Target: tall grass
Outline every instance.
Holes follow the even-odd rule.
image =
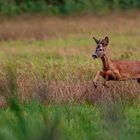
[[[0,108],[0,139],[5,140],[37,140],[48,139],[52,140],[56,139],[65,140],[93,139],[102,140],[106,139],[111,140],[127,140],[131,139],[138,140],[140,136],[140,115],[139,104],[140,86],[136,81],[116,82],[109,82],[109,89],[102,87],[102,79],[99,79],[97,89],[94,88],[92,81],[96,70],[101,69],[101,65],[100,61],[93,61],[91,55],[95,48],[92,38],[93,35],[103,37],[108,34],[110,41],[108,48],[113,59],[121,59],[136,60],[140,59],[139,50],[139,23],[140,19],[138,14],[134,21],[132,15],[127,17],[124,15],[114,15],[112,21],[108,22],[111,16],[101,17],[90,16],[86,17],[57,18],[47,18],[37,17],[32,20],[29,16],[29,20],[16,18],[13,20],[5,19],[0,24],[1,33],[0,42]]]
[[[95,72],[102,67],[101,60],[93,61],[91,55],[95,48],[95,45],[92,39],[92,35],[103,37],[108,34],[110,41],[108,48],[110,52],[112,59],[117,59],[122,60],[126,59],[131,60],[136,60],[140,59],[139,50],[139,23],[140,19],[138,15],[135,19],[130,15],[127,17],[124,15],[119,16],[114,14],[113,20],[110,22],[107,20],[113,16],[100,17],[90,16],[87,17],[83,16],[82,19],[78,17],[60,18],[52,18],[36,17],[35,19],[29,18],[28,20],[24,19],[15,18],[15,20],[4,20],[0,23],[1,35],[0,48],[1,46],[0,57],[1,60],[0,65],[0,87],[1,93],[0,102],[0,106],[5,106],[6,102],[5,97],[13,95],[17,97],[22,102],[35,99],[45,104],[52,103],[83,103],[88,102],[92,104],[100,103],[103,99],[105,101],[109,99],[116,100],[128,101],[134,103],[139,101],[135,99],[139,98],[140,90],[140,86],[136,81],[114,82],[109,81],[110,87],[108,90],[102,86],[102,79],[99,79],[99,85],[96,91],[92,83]]]
[[[37,140],[41,139],[46,139],[53,140],[57,138],[63,140],[67,139],[69,140],[74,139],[72,140],[87,139],[99,139],[104,140],[102,139],[115,140],[125,140],[130,139],[138,140],[140,135],[139,133],[140,125],[139,126],[140,118],[140,113],[139,109],[134,106],[131,106],[126,103],[121,105],[119,102],[112,103],[114,102],[104,102],[99,106],[95,106],[86,104],[80,105],[71,104],[63,105],[51,105],[45,106],[35,101],[27,102],[23,104],[19,104],[16,100],[10,104],[8,109],[4,109],[0,111],[1,115],[0,116],[0,138],[4,140],[9,140],[7,139],[16,140],[21,140],[25,139],[30,140],[36,139]]]

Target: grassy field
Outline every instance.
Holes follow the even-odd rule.
[[[47,139],[52,140],[58,139],[59,140],[67,140],[65,139],[72,140],[83,140],[87,139],[104,140],[104,139],[111,140],[138,140],[140,136],[140,112],[139,108],[133,107],[125,104],[111,102],[107,104],[103,104],[96,106],[84,104],[85,105],[73,105],[75,104],[67,105],[53,105],[43,106],[37,103],[32,101],[32,102],[24,104],[24,106],[18,105],[14,102],[9,109],[0,111],[1,115],[0,116],[0,138],[6,140],[10,139],[13,140],[25,140],[23,139],[32,140],[43,140]]]
[[[140,86],[136,81],[116,82],[109,82],[110,87],[109,89],[102,87],[102,77],[99,81],[99,85],[97,89],[94,88],[92,82],[94,75],[97,70],[102,68],[102,64],[100,60],[94,61],[92,58],[92,54],[95,48],[95,44],[92,38],[93,36],[101,38],[108,35],[110,39],[110,43],[108,47],[108,52],[113,59],[124,60],[140,60],[140,55],[139,54],[140,50],[139,46],[140,42],[139,38],[140,34],[140,16],[138,12],[133,13],[116,14],[105,16],[94,16],[90,15],[77,17],[45,17],[41,16],[27,17],[16,17],[12,19],[1,18],[0,27],[0,85],[0,105],[2,109],[0,111],[1,115],[0,124],[0,138],[5,140],[34,139],[72,139],[76,140],[81,139],[111,139],[109,140],[139,139],[140,133],[139,128],[140,117],[139,104]]]

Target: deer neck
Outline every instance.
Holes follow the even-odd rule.
[[[107,71],[108,70],[111,68],[112,64],[111,60],[105,53],[101,58],[103,65],[103,70]]]

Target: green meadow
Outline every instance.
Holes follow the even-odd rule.
[[[94,139],[101,140],[105,139],[112,140],[129,140],[133,139],[138,140],[140,136],[140,124],[139,126],[140,120],[140,112],[138,107],[132,106],[125,104],[110,102],[105,104],[105,103],[95,106],[87,104],[77,105],[78,104],[49,105],[45,106],[38,103],[38,102],[33,101],[29,103],[22,105],[16,103],[18,102],[12,102],[10,108],[0,111],[1,115],[0,116],[0,138],[6,140],[10,139],[13,140],[25,140],[23,139],[32,140],[43,140],[48,139],[52,140],[57,139],[63,140],[67,139],[69,140],[74,139],[72,140]]]
[[[102,64],[100,60],[93,61],[92,54],[94,51],[96,46],[94,40],[91,38],[94,36],[101,39],[107,35],[109,37],[110,41],[108,48],[108,53],[111,58],[117,60],[140,60],[140,50],[139,46],[140,42],[139,38],[140,34],[140,17],[138,12],[132,13],[124,13],[102,16],[84,15],[86,16],[52,17],[37,16],[33,18],[29,16],[25,17],[3,18],[0,24],[0,108],[0,140],[43,140],[47,139],[52,140],[58,139],[79,140],[130,140],[138,140],[140,136],[140,103],[139,105],[140,85],[135,81],[122,81],[118,82],[114,81],[109,81],[109,89],[102,86],[103,79],[101,77],[98,82],[99,86],[95,89],[92,83],[94,75],[97,70],[102,68]]]

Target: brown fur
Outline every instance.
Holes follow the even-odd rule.
[[[101,76],[105,79],[104,86],[108,86],[106,85],[106,81],[112,80],[125,81],[123,80],[136,79],[140,84],[140,61],[117,61],[111,60],[108,56],[105,51],[106,51],[106,48],[108,44],[105,47],[103,44],[104,49],[102,53],[100,53],[100,56],[97,56],[101,58],[103,65],[103,71],[97,71],[97,72],[93,81],[95,87],[97,87],[97,83],[96,82],[99,76]],[[107,38],[108,40],[108,37],[107,36],[104,40],[103,38],[102,43]],[[96,54],[98,54],[99,55],[97,51],[96,49]]]

